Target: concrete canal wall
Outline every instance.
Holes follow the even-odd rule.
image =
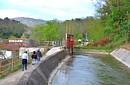
[[[118,48],[120,49],[116,49],[110,53],[103,50],[91,50],[79,49],[75,49],[75,51],[73,52],[78,53],[92,53],[105,54],[110,54],[111,55],[124,64],[130,68],[130,50],[129,50],[122,48]]]
[[[123,48],[118,48],[120,49],[117,49],[111,52],[110,54],[118,60],[122,62],[124,64],[130,68],[130,51]]]
[[[63,59],[66,57],[67,53],[65,50],[62,50],[56,53],[46,57],[46,59],[45,59],[41,62],[33,66],[34,67],[29,70],[27,70],[27,72],[23,75],[18,84],[19,85],[47,85],[48,81],[49,78],[51,73],[58,65],[62,60]]]
[[[107,52],[104,50],[94,50],[82,49],[74,49],[74,53],[82,54],[83,53],[91,53],[104,54],[109,54],[109,52]]]

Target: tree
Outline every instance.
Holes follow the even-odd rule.
[[[12,35],[13,36],[11,36],[7,39],[11,39],[16,38],[16,37]]]
[[[118,35],[120,39],[121,38],[125,38],[123,37],[127,38],[127,35],[130,29],[129,27],[130,25],[129,20],[130,22],[130,16],[129,18],[130,14],[130,9],[129,11],[130,7],[130,1],[128,0],[97,0],[100,1],[100,5],[101,5],[99,9],[97,10],[100,15],[103,15],[100,17],[106,17],[104,21],[103,21],[105,26],[106,26],[104,30],[106,36],[111,35],[115,36],[115,38],[117,34]],[[103,2],[105,3],[102,3]]]
[[[26,39],[27,39],[25,34],[23,33],[21,37],[21,38]]]
[[[83,35],[82,34],[78,34],[78,39],[83,39]]]
[[[33,29],[33,32],[30,38],[33,39],[35,39],[41,41],[46,40],[51,41],[52,40],[56,40],[60,39],[60,31],[62,30],[59,30],[63,28],[62,27],[59,21],[57,20],[50,20],[52,21],[47,21],[47,25],[46,26],[40,25]]]
[[[44,29],[44,33],[45,31],[44,35],[44,39],[49,40],[56,40],[60,39],[59,32],[61,28],[61,26],[58,20],[51,20],[53,21],[49,21],[48,20],[47,25]]]
[[[14,20],[10,20],[10,19],[6,17],[6,18],[3,19],[5,20],[1,19],[0,20],[0,37],[6,39],[8,39],[10,36],[21,37],[22,34],[24,33],[25,29],[26,26],[25,26],[22,24]]]
[[[100,40],[103,36],[104,38],[104,27],[103,26],[100,18],[93,18],[91,17],[87,19],[87,25],[86,29],[87,31],[86,32],[87,36],[90,41],[95,41]]]

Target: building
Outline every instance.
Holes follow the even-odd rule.
[[[21,38],[14,38],[12,39],[8,39],[10,40],[4,39],[0,39],[0,47],[5,50],[12,51],[19,51],[19,48],[22,47],[26,47],[37,46],[38,44],[36,40],[29,40]]]
[[[9,41],[4,42],[4,48],[9,51],[19,51],[19,48],[22,47],[26,46],[30,43],[24,43],[26,39],[20,38],[15,38],[11,39],[7,40]]]

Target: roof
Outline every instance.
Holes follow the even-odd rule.
[[[13,39],[8,39],[11,40],[27,40],[23,38],[11,38]]]

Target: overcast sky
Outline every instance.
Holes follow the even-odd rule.
[[[0,0],[0,18],[4,18],[7,17],[11,18],[18,17],[27,17],[39,19],[48,20],[58,19],[59,20],[69,20],[73,18],[84,18],[88,16],[93,16],[95,12],[94,2],[96,1],[92,0]]]

